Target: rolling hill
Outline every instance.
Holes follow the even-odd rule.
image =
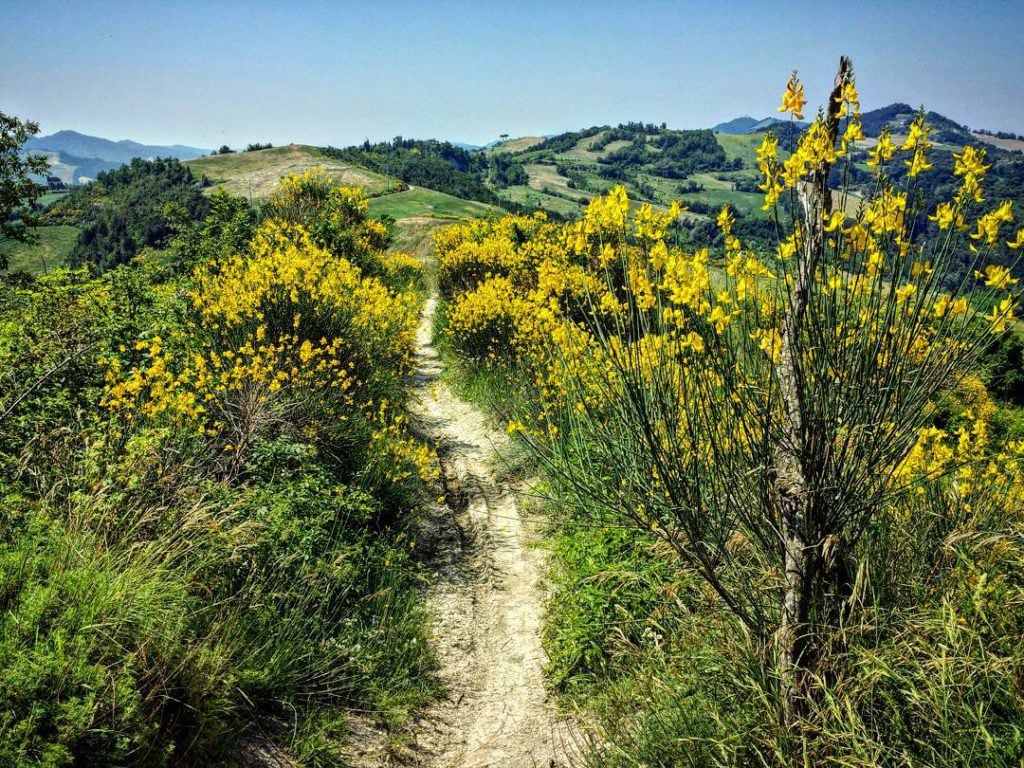
[[[717,134],[736,135],[764,132],[771,129],[776,129],[790,125],[790,121],[772,117],[758,119],[748,116],[744,116],[715,125],[711,130]],[[801,129],[807,127],[808,123],[797,121],[792,124]]]
[[[590,199],[618,184],[624,184],[633,198],[663,207],[682,197],[692,210],[690,217],[703,218],[727,202],[745,215],[763,216],[753,159],[760,135],[715,135],[709,130],[684,131],[648,124],[630,123],[617,126],[596,126],[539,140],[534,137],[510,140],[487,150],[489,157],[522,166],[526,180],[496,189],[497,196],[511,204],[541,208],[569,219],[582,213]]]
[[[195,158],[184,162],[198,175],[204,175],[213,183],[213,188],[222,187],[229,193],[255,199],[265,198],[274,192],[282,177],[306,171],[315,166],[323,168],[340,184],[363,187],[371,197],[397,191],[401,185],[397,179],[328,156],[316,147],[294,144],[250,152],[243,152]]]

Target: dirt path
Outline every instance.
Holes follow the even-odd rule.
[[[545,659],[540,639],[543,596],[540,586],[543,552],[529,545],[534,532],[520,514],[514,489],[496,476],[492,464],[495,453],[507,444],[507,435],[492,428],[478,409],[459,399],[439,377],[443,366],[431,341],[435,300],[431,297],[424,308],[417,344],[417,390],[412,412],[424,434],[436,444],[441,460],[449,504],[434,506],[425,525],[425,544],[433,553],[436,576],[427,601],[436,621],[434,633],[447,697],[426,712],[416,727],[414,764],[442,768],[565,766],[569,740],[568,730],[547,699],[542,672]]]

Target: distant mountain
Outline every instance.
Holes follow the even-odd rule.
[[[180,145],[161,146],[157,145],[147,145],[128,140],[114,141],[69,130],[63,130],[48,136],[30,137],[22,148],[22,154],[38,153],[46,155],[50,164],[50,173],[70,185],[85,183],[95,178],[101,172],[117,168],[137,157],[147,159],[159,157],[170,157],[183,160],[209,155],[211,150]]]
[[[894,135],[905,134],[918,110],[904,103],[895,103],[884,107],[862,113],[862,127],[866,136],[877,137],[884,128],[888,126]],[[926,112],[926,121],[932,128],[931,139],[936,142],[961,145],[970,143],[974,140],[966,127],[940,114],[933,112]],[[726,134],[751,134],[790,125],[789,121],[771,117],[758,120],[749,116],[744,116],[716,125],[712,129],[715,133]],[[800,129],[806,128],[809,123],[796,121],[795,126]]]
[[[121,164],[128,162],[134,158],[172,157],[183,160],[210,154],[211,150],[180,145],[161,146],[157,145],[147,145],[128,140],[115,141],[79,133],[75,131],[63,130],[48,136],[32,137],[25,143],[25,149],[31,151],[53,151],[80,158],[91,158]]]
[[[886,126],[894,134],[905,134],[909,125],[913,120],[918,110],[904,103],[895,103],[888,106],[862,113],[862,127],[866,136],[877,137]],[[933,141],[950,144],[961,145],[973,143],[974,138],[966,127],[938,113],[928,111],[925,116],[926,122],[932,129],[930,137]]]
[[[742,116],[716,125],[711,129],[716,133],[735,135],[745,134],[751,132],[754,127],[760,122],[758,119],[748,116]]]
[[[758,119],[748,116],[742,116],[726,122],[720,123],[711,129],[716,133],[738,135],[762,132],[771,129],[775,129],[791,125],[790,121],[772,117]],[[792,124],[799,129],[806,128],[809,123],[796,121]]]

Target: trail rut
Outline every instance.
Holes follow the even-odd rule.
[[[541,642],[543,552],[529,545],[535,532],[520,513],[515,489],[495,474],[492,459],[507,443],[507,435],[490,427],[481,411],[457,397],[440,377],[443,365],[431,341],[436,300],[430,297],[423,312],[417,343],[417,391],[411,411],[424,435],[435,443],[441,460],[448,504],[434,504],[424,525],[426,544],[433,553],[434,581],[427,599],[435,621],[434,634],[447,696],[422,715],[414,734],[415,765],[443,768],[481,768],[485,766],[526,768],[568,765],[570,730],[547,699],[543,677],[544,654]]]

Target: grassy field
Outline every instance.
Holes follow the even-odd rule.
[[[533,209],[541,209],[567,216],[577,216],[584,210],[584,205],[557,196],[546,194],[531,187],[525,186],[512,186],[499,191],[500,197]]]
[[[267,197],[276,190],[282,177],[303,172],[315,166],[323,168],[340,184],[363,187],[370,196],[383,194],[395,188],[398,181],[387,176],[325,156],[318,148],[302,145],[289,145],[259,151],[210,156],[184,161],[198,176],[204,174],[217,186],[221,186],[232,194],[258,199]]]
[[[48,207],[68,194],[67,189],[62,191],[46,192],[37,200],[37,204],[44,208]]]
[[[1024,152],[1024,141],[1013,139],[1003,139],[974,132],[972,132],[972,136],[979,142],[991,145],[1009,151],[1020,151]]]
[[[569,188],[567,178],[558,174],[555,166],[540,164],[532,164],[524,167],[529,175],[529,186],[533,189],[543,191],[551,189],[570,196],[578,200],[590,200],[595,193]]]
[[[731,190],[733,187],[733,182],[724,179],[728,178],[725,172],[697,173],[690,176],[688,180],[701,184],[707,190],[715,189],[722,190]]]
[[[607,130],[579,140],[570,149],[553,155],[534,149],[535,137],[511,140],[490,151],[520,151],[519,157],[529,177],[528,184],[495,191],[503,198],[528,207],[544,209],[564,216],[578,216],[587,202],[601,190],[607,190],[617,183],[602,176],[600,158],[628,145],[629,141],[614,141],[596,152],[591,147],[605,137]],[[744,135],[715,135],[729,162],[739,157],[744,163],[744,170],[695,173],[687,179],[670,179],[641,170],[626,185],[631,197],[640,200],[650,199],[658,209],[677,199],[703,203],[716,208],[727,202],[747,215],[762,216],[761,206],[763,201],[760,194],[734,191],[735,180],[756,178],[756,151],[763,139],[763,133]],[[567,178],[558,174],[554,162],[568,164],[587,181],[588,190],[569,189]],[[679,187],[690,182],[701,184],[703,191],[680,194]],[[700,213],[690,217],[704,218]]]
[[[34,274],[43,273],[63,265],[66,258],[75,245],[79,231],[78,227],[62,225],[41,227],[37,230],[39,242],[31,244],[26,244],[10,241],[0,243],[0,253],[9,259],[8,272],[24,271]]]
[[[761,133],[736,135],[722,134],[716,134],[716,139],[725,152],[728,160],[731,161],[738,157],[742,159],[746,167],[757,168],[757,162],[756,151],[762,142],[765,134]]]
[[[374,217],[388,215],[398,220],[413,217],[467,218],[485,216],[492,213],[501,214],[501,210],[493,206],[478,202],[464,200],[441,192],[419,187],[371,199],[369,213]]]
[[[544,138],[539,136],[526,136],[510,139],[496,145],[488,150],[490,153],[519,152],[528,149],[544,141]]]

